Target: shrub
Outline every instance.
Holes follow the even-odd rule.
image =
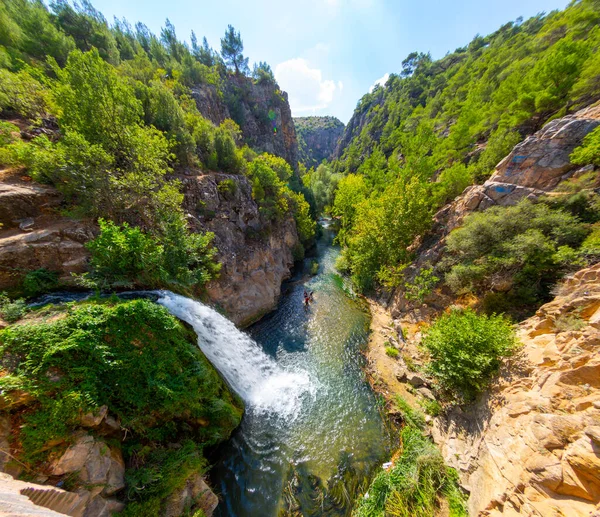
[[[126,453],[139,456],[141,465],[156,463],[138,448],[141,443],[164,444],[186,436],[200,442],[213,443],[222,439],[239,423],[241,412],[236,401],[196,345],[197,336],[163,308],[147,300],[121,301],[109,300],[102,303],[89,302],[70,310],[65,317],[48,322],[13,326],[0,331],[0,357],[19,357],[8,374],[0,379],[0,388],[4,394],[18,388],[28,393],[37,401],[24,418],[20,436],[26,461],[37,461],[49,453],[43,446],[50,440],[67,439],[82,412],[92,411],[105,404],[130,432],[124,445]],[[155,485],[170,481],[166,478],[152,482],[147,477],[148,492],[157,493]],[[207,426],[191,425],[199,419],[207,420]],[[146,493],[138,491],[138,498]]]
[[[30,119],[35,119],[43,115],[46,111],[48,104],[48,92],[43,86],[26,71],[21,71],[17,73],[12,73],[4,69],[0,69],[0,112],[7,112],[11,111],[24,117]]]
[[[310,275],[314,276],[318,274],[319,268],[319,264],[317,260],[313,259],[310,263],[310,267],[309,269]]]
[[[387,355],[392,358],[396,358],[399,356],[399,352],[396,348],[389,346],[388,345],[385,349],[386,355]]]
[[[423,338],[423,345],[430,355],[430,362],[427,368],[429,373],[434,376],[441,387],[455,397],[468,401],[473,400],[477,394],[488,386],[493,376],[499,369],[502,359],[513,354],[517,344],[514,331],[509,321],[501,316],[478,315],[471,309],[462,310],[454,309],[438,318],[426,332]]]
[[[199,288],[217,275],[221,265],[214,261],[216,251],[212,246],[213,233],[188,234],[183,222],[178,219],[181,214],[173,214],[171,221],[163,229],[162,236],[158,238],[144,232],[139,228],[131,227],[126,223],[119,225],[100,219],[100,235],[86,244],[91,253],[92,278],[97,281],[99,287],[137,286],[154,288],[163,287]]]
[[[56,288],[58,284],[58,273],[42,268],[27,273],[23,281],[23,289],[26,295],[32,297],[52,290]]]
[[[422,303],[425,297],[431,293],[434,287],[439,280],[439,278],[433,274],[433,268],[422,268],[415,277],[413,281],[405,283],[405,293],[404,295],[406,299],[420,303]]]
[[[418,401],[425,413],[433,417],[437,417],[442,413],[443,409],[441,404],[436,400],[422,399]]]
[[[234,197],[237,191],[237,183],[232,179],[226,179],[218,183],[217,188],[219,192],[225,199],[230,200]]]
[[[9,323],[13,323],[20,319],[27,311],[27,306],[24,299],[11,300],[5,293],[0,293],[0,316]]]
[[[505,293],[515,305],[510,311],[519,317],[549,298],[551,286],[567,271],[580,266],[581,262],[576,252],[590,230],[578,218],[562,210],[551,208],[543,203],[534,204],[525,198],[515,206],[505,207],[493,207],[481,213],[474,213],[467,217],[463,227],[453,231],[447,238],[447,254],[441,266],[449,270],[445,277],[446,283],[457,293],[471,292],[482,293],[491,291]]]

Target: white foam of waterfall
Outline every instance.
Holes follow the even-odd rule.
[[[197,334],[199,347],[213,365],[225,378],[231,386],[242,398],[247,406],[247,410],[260,411],[279,415],[289,419],[298,416],[303,400],[307,397],[315,398],[316,387],[305,370],[297,369],[289,372],[277,364],[250,336],[236,328],[233,323],[213,309],[195,300],[167,291],[158,291],[159,303],[168,309],[170,313],[191,325]]]

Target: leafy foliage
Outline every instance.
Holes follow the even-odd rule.
[[[498,371],[502,359],[511,355],[515,351],[516,341],[514,331],[509,321],[503,317],[495,315],[489,316],[476,314],[472,309],[461,310],[454,309],[450,313],[440,316],[425,333],[422,344],[431,356],[428,370],[435,378],[442,389],[446,390],[455,397],[468,401],[474,399],[476,395],[488,386],[494,374]]]
[[[340,142],[337,158],[331,165],[333,173],[361,176],[364,180],[365,200],[360,210],[373,216],[380,211],[385,190],[395,183],[398,196],[417,196],[428,209],[412,216],[413,229],[397,229],[406,234],[395,241],[405,249],[428,229],[428,216],[459,194],[470,184],[487,179],[497,163],[520,141],[550,120],[595,102],[599,98],[600,10],[595,0],[581,0],[570,4],[565,10],[538,15],[525,21],[521,19],[506,24],[488,36],[476,36],[471,43],[435,61],[427,54],[413,52],[403,61],[401,73],[392,74],[384,86],[378,86],[360,100]],[[364,232],[357,227],[365,223],[355,215],[359,210],[344,209],[351,185],[340,182],[335,196],[341,198],[336,216],[341,218],[340,242],[347,247],[348,264],[361,270],[357,285],[363,289],[378,282],[396,284],[407,257],[406,251],[385,259],[384,271],[370,255],[371,246],[352,248],[350,234]],[[573,155],[574,163],[597,163],[597,129]],[[423,185],[418,192],[404,192],[401,188],[415,177]]]
[[[211,245],[214,235],[210,233],[202,234],[189,234],[182,230],[182,225],[176,224],[165,232],[165,240],[159,240],[144,232],[139,228],[131,227],[126,223],[120,226],[100,218],[100,235],[86,245],[92,254],[91,263],[92,270],[91,277],[102,287],[127,286],[125,287],[140,286],[158,288],[162,287],[199,288],[217,275],[221,265],[214,262],[215,249]]]
[[[6,293],[0,292],[0,316],[9,323],[13,323],[19,320],[27,311],[26,303],[24,299],[17,299],[13,300],[6,295]]]
[[[239,422],[241,415],[239,404],[195,345],[196,337],[162,307],[147,300],[136,300],[129,302],[86,303],[70,311],[66,316],[47,323],[24,324],[10,327],[0,332],[0,355],[5,362],[8,357],[18,357],[20,361],[3,364],[11,373],[0,380],[4,394],[19,389],[31,394],[37,402],[25,416],[21,436],[25,458],[29,461],[40,460],[48,451],[43,447],[49,440],[68,439],[82,412],[92,411],[106,404],[110,413],[116,415],[130,432],[126,446],[130,453],[151,442],[164,443],[185,435],[199,443],[213,443],[227,436]],[[203,427],[191,424],[202,418],[209,424]],[[150,484],[148,493],[155,493]]]
[[[504,313],[509,308],[515,314],[529,306],[535,306],[549,297],[551,287],[561,275],[571,267],[580,267],[582,263],[576,250],[580,247],[589,230],[577,217],[561,209],[553,209],[544,203],[533,203],[525,199],[515,206],[507,207],[492,207],[484,212],[471,214],[465,219],[463,227],[452,232],[447,239],[447,253],[443,265],[449,270],[446,276],[446,283],[458,293],[467,292],[483,293],[491,290],[502,294],[504,302],[499,306],[500,296],[488,297],[495,300],[490,311],[499,310]]]

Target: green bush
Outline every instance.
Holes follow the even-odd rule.
[[[475,396],[487,387],[499,369],[502,359],[511,356],[515,351],[517,343],[514,331],[510,322],[502,316],[477,315],[472,309],[463,310],[453,309],[450,313],[440,316],[424,334],[422,344],[430,355],[430,361],[427,367],[428,372],[435,377],[441,388],[455,397],[467,401],[473,400]]]
[[[217,188],[219,192],[225,199],[230,200],[234,197],[237,191],[237,183],[232,179],[226,179],[219,182]]]
[[[422,399],[418,401],[425,413],[433,417],[437,417],[442,413],[443,409],[441,404],[436,400]]]
[[[166,287],[187,289],[192,288],[198,289],[218,274],[221,265],[214,261],[216,251],[212,246],[213,233],[188,234],[183,222],[177,218],[181,214],[173,214],[163,230],[162,238],[158,238],[144,232],[139,228],[131,227],[126,223],[120,226],[110,221],[99,219],[100,235],[85,245],[91,251],[91,278],[97,282],[99,287],[130,287],[134,286],[155,288]]]
[[[492,207],[484,212],[471,214],[466,218],[463,226],[453,231],[447,238],[447,252],[441,267],[449,270],[445,277],[446,283],[457,293],[471,292],[475,293],[502,292],[498,298],[506,297],[512,306],[511,313],[521,316],[549,299],[552,285],[567,271],[581,267],[582,262],[577,252],[590,229],[575,216],[563,210],[551,208],[544,203],[533,203],[525,199],[513,207]]]
[[[9,323],[13,323],[20,319],[28,310],[24,299],[11,300],[6,294],[0,292],[0,316]]]
[[[395,348],[390,346],[386,346],[385,350],[386,354],[387,355],[392,358],[397,358],[399,355],[399,351]]]
[[[27,296],[31,297],[48,292],[56,288],[58,284],[58,273],[43,268],[28,272],[23,281],[23,291]]]
[[[186,328],[164,308],[147,300],[124,302],[110,300],[102,303],[92,302],[73,308],[63,317],[47,323],[16,325],[0,331],[0,358],[15,357],[18,361],[10,363],[9,374],[0,379],[2,394],[17,389],[30,393],[36,401],[24,418],[20,433],[25,461],[40,461],[50,452],[43,446],[50,440],[68,439],[82,412],[92,411],[106,404],[110,413],[118,417],[129,432],[125,447],[125,452],[140,454],[139,447],[145,443],[165,443],[187,436],[197,442],[214,443],[226,437],[239,422],[241,415],[239,405],[197,347],[195,334]],[[200,418],[208,425],[194,425]]]
[[[9,111],[29,119],[36,119],[45,114],[48,106],[48,92],[40,83],[26,71],[21,71],[17,73],[12,73],[7,70],[0,68],[0,113],[7,115]]]
[[[309,269],[310,275],[314,276],[318,274],[319,268],[319,264],[317,260],[313,259],[310,263],[310,267]]]

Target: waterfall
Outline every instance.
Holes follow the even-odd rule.
[[[314,398],[316,387],[305,370],[297,369],[288,372],[274,361],[250,336],[236,328],[234,324],[216,311],[200,302],[166,291],[159,291],[157,302],[169,310],[171,314],[190,324],[198,335],[198,345],[208,359],[246,403],[247,411],[262,412],[278,415],[290,419],[298,416],[303,400],[307,397]]]

